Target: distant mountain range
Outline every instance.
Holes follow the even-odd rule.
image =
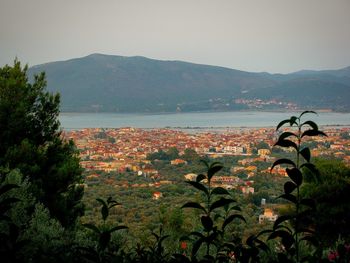
[[[84,57],[34,66],[29,69],[29,77],[45,70],[47,78],[49,91],[61,93],[61,110],[73,112],[164,112],[187,111],[223,111],[249,109],[275,110],[292,109],[328,109],[338,111],[350,111],[350,67],[337,70],[312,71],[306,70],[288,74],[253,73],[215,66],[203,65],[177,61],[163,61],[140,57],[129,57],[95,54]]]

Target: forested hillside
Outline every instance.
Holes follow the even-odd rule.
[[[300,108],[332,109],[339,111],[348,111],[350,107],[350,73],[349,68],[330,71],[305,71],[289,74],[252,73],[222,67],[196,64],[178,61],[163,61],[139,57],[128,57],[94,54],[85,57],[35,66],[29,69],[29,75],[45,70],[47,77],[49,90],[61,94],[61,111],[100,112],[160,112],[191,111],[227,111],[249,109],[248,105],[237,102],[237,99],[247,99],[252,100],[261,99],[266,101],[277,100],[272,109],[282,109],[279,102],[296,104]]]

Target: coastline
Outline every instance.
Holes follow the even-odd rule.
[[[300,113],[304,111],[308,111],[311,109],[298,109],[294,110],[280,109],[255,109],[257,110],[251,109],[244,109],[244,110],[222,111],[203,110],[201,111],[182,111],[160,112],[120,112],[102,111],[96,112],[90,111],[92,112],[82,111],[83,112],[75,111],[60,111],[60,114],[66,115],[79,114],[111,114],[132,115],[165,115],[180,114],[203,113],[223,113],[250,112],[254,112],[277,113]],[[337,113],[341,114],[342,113],[346,114],[350,113],[350,111],[335,111],[331,109],[312,109],[317,113]]]
[[[130,127],[147,129],[150,128],[158,128],[181,129],[185,130],[194,129],[198,130],[209,129],[258,128],[264,128],[275,127],[279,121],[298,114],[297,112],[276,112],[242,111],[234,112],[208,112],[159,114],[140,114],[102,113],[79,113],[73,112],[60,114],[59,119],[61,123],[61,128],[65,130],[70,130],[88,128],[113,128]],[[307,119],[314,120],[320,126],[330,126],[345,127],[350,126],[350,113],[320,112],[316,115],[313,114],[306,117]]]

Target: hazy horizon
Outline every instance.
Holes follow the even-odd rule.
[[[176,61],[194,64],[205,65],[219,67],[227,68],[237,70],[243,70],[239,68],[232,68],[219,65],[207,64],[181,60],[173,59],[174,60],[166,59],[161,59],[148,57],[141,55],[127,56],[116,54],[95,53],[91,53],[83,56],[65,59],[53,61],[49,61],[42,63],[34,65],[29,65],[29,67],[34,67],[44,65],[49,63],[62,62],[71,60],[76,59],[78,59],[86,57],[93,55],[115,56],[124,57],[143,57],[147,59],[163,61],[167,61],[171,62],[172,61]],[[349,65],[344,67],[336,68],[313,69],[309,68],[310,69],[300,69],[290,72],[282,73],[278,72],[258,71],[248,71],[246,72],[258,73],[262,73],[281,74],[287,74],[294,73],[299,71],[308,70],[314,70],[316,71],[321,70],[319,71],[326,70],[337,70],[345,68],[350,67],[350,62]]]
[[[202,64],[219,66],[253,72],[288,73],[303,70],[341,69],[350,65],[350,1],[346,0],[299,0],[291,1],[269,0],[262,1],[224,0],[213,1],[207,0],[180,0],[176,1],[164,0],[147,0],[143,1],[123,0],[107,0],[102,3],[93,0],[57,1],[34,0],[30,1],[16,0],[0,0],[0,66],[12,63],[15,57],[30,66],[80,57],[95,53],[126,56],[141,56],[161,60],[176,60]]]

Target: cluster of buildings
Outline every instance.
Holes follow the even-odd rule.
[[[235,99],[235,103],[238,104],[242,104],[247,106],[252,109],[261,109],[274,107],[275,108],[281,108],[291,110],[298,110],[298,108],[297,104],[289,102],[281,101],[279,101],[275,99],[268,100],[254,99]]]
[[[254,175],[258,169],[253,164],[259,161],[272,163],[275,159],[271,155],[272,148],[278,137],[274,128],[229,128],[218,131],[203,130],[189,133],[183,130],[169,129],[150,129],[128,128],[105,129],[93,128],[66,132],[64,136],[69,139],[73,139],[80,152],[81,164],[86,170],[112,172],[134,171],[138,175],[156,176],[158,172],[154,169],[147,158],[148,155],[162,150],[166,151],[175,146],[181,156],[186,149],[193,149],[200,155],[209,155],[214,158],[229,155],[235,155],[243,157],[237,164],[231,168],[232,173],[245,172],[249,177]],[[313,137],[312,156],[331,155],[342,159],[350,165],[350,128],[344,127],[340,128],[336,127],[324,129],[328,137]],[[172,165],[186,164],[186,161],[179,158],[170,161]],[[274,172],[278,174],[284,175],[284,170],[277,167]]]
[[[152,183],[133,184],[132,187],[158,187],[162,184],[171,184],[173,181],[165,180],[148,159],[148,155],[162,150],[166,152],[169,148],[176,147],[179,153],[178,157],[170,161],[170,165],[186,165],[188,161],[181,159],[186,149],[192,149],[200,155],[209,155],[214,158],[230,155],[242,157],[230,169],[230,175],[214,177],[212,182],[214,187],[219,186],[229,189],[233,188],[240,189],[243,194],[254,194],[254,182],[248,179],[259,172],[270,173],[270,169],[260,170],[256,167],[257,162],[273,163],[275,159],[272,155],[272,148],[279,135],[274,128],[230,128],[218,130],[200,130],[190,132],[178,129],[150,129],[128,128],[104,129],[95,128],[89,129],[75,130],[64,133],[65,138],[74,140],[79,150],[82,166],[87,171],[93,171],[86,176],[87,181],[100,176],[95,171],[102,171],[107,173],[116,172],[122,173],[128,171],[137,176],[142,176],[154,179]],[[313,137],[310,145],[312,156],[318,156],[329,155],[341,158],[346,163],[350,166],[350,127],[326,127],[324,130],[328,137]],[[259,218],[260,223],[276,220],[277,216],[271,209],[267,208]],[[277,166],[271,173],[286,177],[286,170]],[[125,179],[119,182],[110,182],[120,187],[131,187]],[[155,200],[162,198],[162,193],[156,190],[151,197]],[[183,179],[190,180],[195,180],[196,174],[186,174]],[[247,175],[244,180],[235,175],[239,173]]]

